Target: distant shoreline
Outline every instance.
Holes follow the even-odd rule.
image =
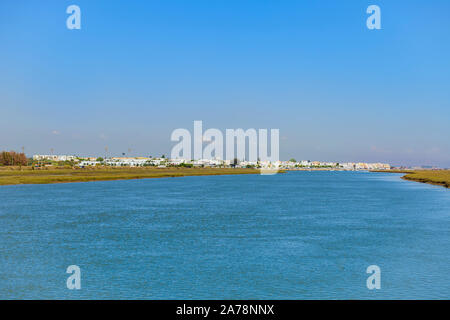
[[[194,168],[172,167],[163,168],[149,167],[88,167],[84,168],[48,167],[34,170],[30,167],[0,167],[0,186],[8,185],[41,184],[70,183],[100,181],[129,180],[155,178],[161,178],[195,176],[222,175],[251,174],[261,174],[260,170],[248,168]],[[450,170],[372,170],[368,172],[397,173],[405,173],[401,178],[405,180],[441,186],[446,188],[450,188]],[[329,168],[298,168],[296,169],[286,169],[280,170],[280,172],[291,171],[352,171]]]
[[[369,170],[369,172],[392,173],[401,173],[406,174],[400,178],[405,180],[412,181],[440,186],[442,186],[446,188],[450,188],[450,170],[445,170],[440,170]],[[353,171],[351,170],[338,169],[328,168],[302,168],[300,169],[287,169],[287,171]]]
[[[405,180],[418,182],[441,186],[445,187],[446,188],[450,188],[450,170],[441,170],[445,172],[446,173],[441,175],[439,174],[430,174],[425,172],[419,171],[421,172],[415,172],[402,176],[401,178]]]
[[[385,171],[372,171],[375,172],[402,173],[406,174],[400,178],[405,180],[412,181],[429,184],[440,186],[447,188],[450,188],[450,170],[387,170]]]
[[[139,168],[129,167],[123,168],[91,167],[82,169],[80,168],[56,168],[32,170],[29,167],[13,168],[4,167],[0,169],[0,185],[46,184],[65,183],[100,181],[127,180],[137,179],[158,178],[193,176],[222,175],[249,174],[259,174],[261,170],[242,168],[179,168],[175,167],[161,168]]]

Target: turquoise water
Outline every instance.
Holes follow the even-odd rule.
[[[57,299],[105,299],[341,299],[450,298],[450,191],[445,188],[401,180],[398,174],[347,172],[289,172],[273,176],[247,175],[194,177],[41,185],[0,186],[0,298]],[[69,290],[66,286],[66,267],[74,264],[81,267],[81,290]],[[368,290],[366,286],[366,267],[374,264],[381,268],[381,290]]]

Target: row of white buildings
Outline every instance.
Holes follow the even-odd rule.
[[[142,157],[128,157],[94,158],[90,157],[86,158],[64,155],[34,155],[33,160],[70,161],[75,161],[79,167],[103,165],[112,166],[128,166],[132,167],[147,166],[156,166],[160,167],[171,166],[179,166],[186,165],[198,167],[231,167],[229,166],[244,167],[271,168],[288,169],[313,169],[326,168],[340,170],[387,170],[391,169],[391,165],[384,163],[357,163],[349,162],[345,163],[312,161],[307,160],[297,161],[277,161],[273,162],[267,161],[237,161],[236,165],[232,160],[212,159],[201,159],[197,160],[177,159],[156,158]]]
[[[351,162],[340,163],[338,162],[325,162],[315,161],[303,160],[298,162],[294,161],[280,161],[280,167],[287,169],[293,169],[312,168],[310,169],[319,168],[325,168],[347,170],[390,170],[391,168],[390,164],[384,163],[371,163],[357,162],[359,163]]]
[[[345,163],[312,161],[306,160],[300,161],[287,161],[265,162],[257,162],[243,161],[238,164],[242,167],[248,166],[263,167],[275,167],[283,169],[322,169],[326,168],[338,170],[391,170],[391,165],[384,163],[364,163],[360,162],[356,163],[350,162]]]
[[[76,156],[66,155],[33,155],[33,160],[40,161],[50,160],[51,161],[78,161],[78,159]]]

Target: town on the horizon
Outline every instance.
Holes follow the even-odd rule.
[[[81,157],[73,155],[33,155],[33,161],[71,162],[80,167],[98,166],[133,167],[145,167],[149,166],[164,167],[172,166],[191,167],[217,167],[224,168],[228,167],[245,168],[274,168],[295,170],[310,169],[327,169],[348,171],[353,170],[390,170],[393,168],[390,164],[384,163],[346,162],[342,163],[338,162],[331,162],[304,160],[299,161],[292,159],[285,161],[250,161],[234,159],[235,160],[225,160],[216,158],[212,159],[200,159],[194,160],[178,158],[174,159],[167,158],[163,155],[160,157],[145,157],[141,156],[131,157]]]

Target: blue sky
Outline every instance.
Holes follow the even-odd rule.
[[[111,154],[154,155],[171,154],[170,133],[177,128],[193,129],[193,120],[203,120],[204,128],[280,128],[280,155],[282,159],[296,158],[312,160],[386,162],[394,164],[450,166],[450,26],[448,1],[223,1],[209,0],[173,1],[19,1],[1,0],[0,5],[0,149],[20,150],[23,145],[27,154],[42,153],[92,155],[104,154],[105,145]],[[366,8],[372,4],[380,5],[382,30],[368,30]],[[66,9],[71,3],[81,7],[81,30],[68,30]]]

